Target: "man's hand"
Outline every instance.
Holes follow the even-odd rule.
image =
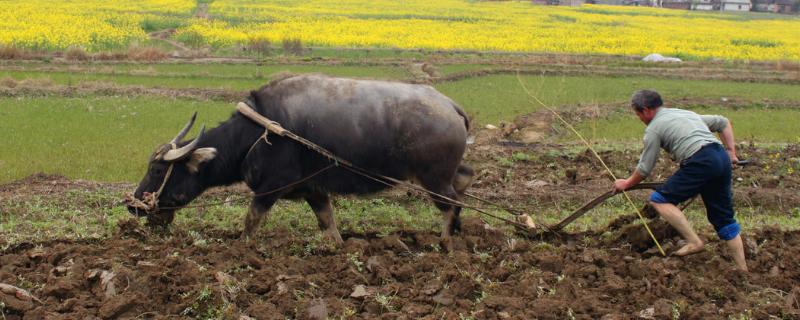
[[[640,183],[644,178],[640,173],[637,168],[628,179],[619,179],[615,180],[613,187],[614,191],[618,193],[628,189]]]
[[[629,183],[627,179],[616,179],[613,186],[614,191],[618,193],[623,191],[629,188],[630,187]]]
[[[726,150],[728,154],[732,164],[737,164],[739,160],[734,150]]]

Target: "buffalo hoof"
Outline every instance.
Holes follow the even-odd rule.
[[[343,248],[344,246],[344,242],[338,230],[329,230],[323,232],[323,237],[338,248]]]

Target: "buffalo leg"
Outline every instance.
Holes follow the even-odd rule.
[[[463,199],[463,196],[466,190],[472,183],[474,175],[474,171],[471,167],[461,164],[458,168],[455,176],[453,182],[453,187],[458,197],[453,199],[459,200]],[[461,229],[461,225],[460,214],[462,210],[462,206],[454,206],[453,216],[453,231],[458,233]]]
[[[441,236],[442,240],[449,251],[452,251],[452,242],[451,235],[459,231],[461,223],[458,214],[461,208],[450,203],[450,201],[441,198],[437,196],[432,196],[435,204],[442,212],[442,219],[443,219]],[[439,187],[435,187],[435,184],[429,184],[423,179],[421,179],[424,187],[430,191],[441,195],[451,199],[457,200],[459,197],[452,185],[449,183]]]
[[[270,197],[265,199],[260,199],[257,197],[252,200],[250,205],[249,210],[244,222],[244,230],[241,236],[242,239],[248,239],[252,238],[257,230],[261,225],[265,216],[266,216],[272,206],[278,199],[274,197]]]
[[[333,215],[333,209],[328,195],[321,193],[314,193],[305,198],[317,217],[319,227],[325,237],[333,241],[338,245],[343,245],[343,240],[337,228]]]

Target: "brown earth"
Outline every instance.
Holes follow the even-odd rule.
[[[286,230],[270,230],[248,244],[237,239],[237,234],[208,230],[200,236],[177,231],[169,236],[152,235],[135,220],[121,221],[118,234],[111,239],[87,241],[55,241],[15,246],[0,254],[0,284],[37,284],[28,290],[40,301],[20,299],[10,294],[0,293],[5,319],[225,318],[230,319],[319,319],[323,318],[384,319],[562,319],[572,317],[583,319],[673,318],[702,319],[744,315],[759,319],[771,316],[791,318],[800,316],[797,299],[800,294],[800,233],[766,229],[747,236],[749,275],[733,271],[723,243],[713,241],[704,253],[684,258],[663,258],[650,251],[640,252],[631,248],[638,244],[620,240],[596,241],[597,234],[568,235],[544,242],[513,239],[484,226],[479,219],[467,219],[462,236],[457,236],[458,249],[451,253],[439,252],[437,235],[404,230],[384,237],[347,233],[344,249],[318,247],[298,253],[294,248],[309,246]],[[662,238],[669,251],[676,238]]]
[[[317,319],[327,318],[378,319],[567,319],[631,319],[702,319],[746,316],[750,318],[800,318],[800,231],[784,231],[766,228],[745,234],[750,274],[735,272],[724,244],[708,231],[700,235],[710,242],[705,252],[687,258],[661,257],[643,228],[634,223],[634,217],[622,217],[603,230],[574,234],[548,234],[531,240],[508,235],[475,218],[465,219],[462,234],[455,238],[455,251],[446,254],[437,234],[415,230],[398,230],[388,235],[344,233],[345,245],[341,250],[300,237],[286,229],[265,230],[250,242],[239,241],[237,232],[207,229],[198,232],[175,229],[169,234],[154,234],[134,219],[121,221],[115,236],[105,239],[62,240],[9,244],[0,257],[0,292],[0,313],[6,319],[98,319],[134,318]],[[589,152],[570,152],[574,147],[545,142],[522,142],[518,135],[530,126],[543,131],[550,119],[534,113],[495,130],[475,130],[475,143],[468,148],[467,160],[476,170],[476,181],[469,192],[536,214],[536,208],[574,207],[610,189],[609,177]],[[776,151],[742,144],[738,151],[753,163],[734,172],[737,205],[754,207],[764,214],[785,214],[800,206],[800,176],[786,171],[800,156],[800,146],[794,144]],[[109,184],[45,175],[38,175],[0,186],[0,212],[5,199],[47,196],[54,204],[81,201],[70,196],[70,190],[100,188],[122,192],[132,188],[131,184]],[[618,176],[627,174],[639,155],[632,151],[610,151],[599,154]],[[679,246],[675,232],[659,219],[649,223],[668,255]],[[242,187],[211,190],[205,197],[222,199],[242,194]],[[663,158],[655,177],[666,178],[676,166]],[[406,193],[390,192],[383,195],[401,202]],[[112,204],[85,203],[86,208]],[[7,290],[11,285],[27,291]]]

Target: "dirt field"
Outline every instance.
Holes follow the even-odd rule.
[[[634,216],[622,216],[603,230],[525,238],[505,233],[477,218],[466,219],[454,252],[443,252],[437,233],[415,230],[400,230],[388,235],[343,233],[345,247],[339,249],[312,243],[287,230],[262,230],[258,238],[248,243],[238,240],[238,232],[213,229],[189,231],[174,228],[170,234],[154,234],[134,219],[120,221],[113,238],[10,243],[0,240],[6,249],[0,255],[0,285],[0,311],[5,319],[113,319],[117,318],[334,319],[621,319],[800,318],[800,232],[766,228],[747,233],[745,238],[750,274],[734,272],[725,247],[710,231],[701,235],[710,242],[705,252],[687,258],[661,257]],[[480,196],[531,209],[556,205],[580,204],[609,189],[609,179],[588,152],[570,154],[565,146],[521,141],[519,136],[550,121],[546,117],[530,116],[496,130],[479,130],[466,158],[477,170],[477,182],[470,191]],[[754,165],[735,171],[737,204],[760,208],[766,214],[784,215],[800,205],[797,175],[782,175],[780,163],[789,163],[800,156],[800,149],[795,144],[776,156],[774,151],[744,146],[739,151],[749,156]],[[77,189],[107,189],[122,193],[133,185],[74,181],[56,176],[41,175],[0,186],[0,208],[12,198],[17,200],[44,194],[54,203],[77,201],[69,193]],[[679,246],[675,231],[656,218],[650,224],[668,254]],[[600,155],[622,175],[639,155],[634,152],[605,152]],[[667,176],[675,167],[663,159],[656,175]],[[236,188],[211,191],[209,197],[224,197]],[[403,195],[389,192],[385,196],[402,201]],[[515,156],[522,152],[536,158]],[[86,201],[88,211],[96,204]]]

